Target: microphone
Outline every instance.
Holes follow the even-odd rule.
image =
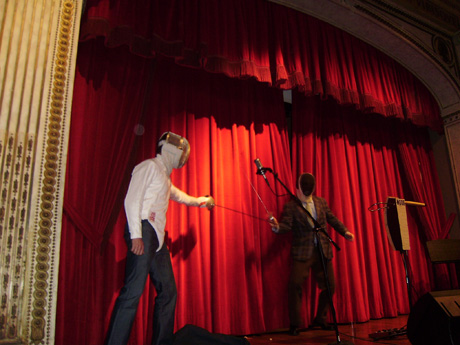
[[[264,178],[267,184],[270,186],[266,176],[265,173],[264,169],[259,159],[260,158],[255,159],[254,161],[257,168],[257,174],[262,175]]]

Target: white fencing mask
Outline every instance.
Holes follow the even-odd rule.
[[[190,153],[190,147],[189,143],[186,138],[180,136],[171,132],[165,132],[160,138],[158,142],[158,150],[162,155],[167,156],[170,160],[173,168],[177,169],[183,167],[187,161],[189,157]]]

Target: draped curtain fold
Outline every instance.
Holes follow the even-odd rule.
[[[186,136],[192,146],[191,157],[185,167],[172,173],[172,180],[174,184],[191,195],[213,195],[217,205],[212,212],[202,209],[190,208],[171,202],[167,221],[168,241],[179,291],[176,318],[177,329],[190,323],[218,332],[238,334],[247,334],[255,330],[273,329],[280,320],[265,303],[268,299],[283,306],[285,296],[273,293],[285,290],[283,281],[272,282],[273,289],[267,289],[262,278],[273,274],[283,258],[287,257],[289,249],[281,242],[273,243],[274,236],[268,227],[266,211],[254,191],[259,193],[267,208],[274,210],[282,208],[282,202],[273,196],[261,178],[255,174],[256,168],[253,162],[257,157],[287,177],[290,184],[289,147],[285,119],[281,115],[284,111],[282,91],[258,84],[254,81],[243,81],[206,73],[197,70],[181,68],[167,60],[160,59],[156,68],[154,86],[149,103],[150,115],[144,124],[146,133],[152,133],[157,127],[171,130]],[[145,138],[141,144],[137,162],[155,154],[151,138]],[[154,305],[145,296],[146,308]],[[137,319],[148,327],[147,320]],[[272,252],[278,253],[274,258]]]
[[[75,82],[64,201],[57,315],[56,344],[101,344],[115,299],[123,282],[126,248],[121,234],[126,221],[122,204],[133,165],[154,155],[158,136],[167,129],[188,137],[192,147],[191,158],[184,168],[173,172],[172,183],[192,195],[213,195],[217,206],[211,211],[170,203],[166,229],[179,293],[175,328],[191,323],[221,333],[248,334],[288,327],[286,284],[289,268],[290,235],[274,235],[266,222],[267,210],[279,215],[286,199],[284,189],[267,173],[270,187],[255,172],[254,159],[258,158],[293,190],[297,173],[309,170],[318,177],[318,195],[325,196],[336,215],[358,236],[354,244],[332,235],[342,249],[334,254],[338,287],[334,298],[339,322],[362,321],[409,312],[402,260],[388,242],[382,214],[367,211],[368,206],[389,196],[427,198],[438,201],[438,206],[424,210],[408,210],[411,245],[409,254],[414,296],[430,290],[434,278],[419,229],[426,227],[427,238],[438,238],[444,221],[429,143],[423,131],[411,126],[428,126],[439,131],[439,114],[432,97],[423,85],[397,64],[359,40],[309,16],[263,0],[118,1],[88,0],[82,26]],[[155,292],[147,285],[131,335],[131,344],[146,344],[152,337],[151,323]],[[302,313],[307,324],[314,315],[318,291],[310,278],[306,285]],[[294,88],[291,144],[290,144],[281,89]],[[403,131],[405,119],[411,123],[403,141],[394,129]],[[406,163],[419,162],[419,171],[410,171]],[[426,187],[417,191],[420,172]]]
[[[81,39],[85,40],[101,35],[105,37],[107,46],[128,45],[133,53],[148,56],[164,55],[174,57],[177,63],[239,78],[251,77],[286,90],[296,88],[306,93],[334,97],[340,104],[352,104],[362,111],[408,120],[420,126],[428,126],[437,131],[443,131],[438,104],[425,86],[403,67],[376,49],[343,31],[317,19],[284,6],[264,0],[241,0],[229,1],[196,0],[154,1],[141,0],[133,3],[127,0],[116,2],[89,0],[86,6],[87,10],[82,20]]]
[[[312,172],[317,178],[316,194],[325,197],[333,211],[356,236],[356,241],[352,243],[345,241],[332,230],[332,238],[337,241],[342,250],[335,252],[334,264],[339,288],[335,297],[339,320],[365,321],[369,319],[409,313],[409,301],[402,258],[389,244],[385,228],[383,211],[369,213],[368,208],[376,202],[385,202],[388,196],[404,197],[410,187],[404,179],[399,157],[399,148],[409,146],[429,148],[429,139],[421,134],[406,137],[403,141],[394,128],[408,129],[397,121],[390,121],[382,118],[372,119],[349,107],[345,109],[332,101],[322,101],[315,97],[306,97],[295,92],[293,99],[293,169],[297,176],[300,172]],[[431,266],[426,257],[424,229],[419,226],[417,212],[412,209],[407,209],[411,248],[409,255],[412,271],[411,282],[416,287],[410,292],[414,301],[431,288]],[[420,159],[433,166],[430,150],[422,151],[417,152]],[[426,183],[427,192],[436,194],[437,186]],[[437,197],[431,200],[442,208],[442,201]],[[411,153],[405,157],[413,159],[418,157]]]
[[[126,44],[133,53],[152,58],[158,54],[176,58],[176,63],[188,66],[203,68],[208,71],[226,74],[231,77],[253,77],[259,81],[269,83],[271,80],[268,47],[269,42],[267,16],[267,3],[263,1],[252,1],[238,0],[232,1],[190,0],[158,1],[142,0],[136,1],[124,0],[115,2],[90,0],[86,4],[87,11],[82,20],[81,29],[81,41],[100,36],[105,36],[107,46],[112,47]]]
[[[108,296],[101,292],[108,287],[113,288],[119,277],[113,277],[114,271],[110,269],[100,260],[99,253],[104,240],[106,230],[114,227],[112,223],[120,207],[118,197],[123,188],[126,169],[135,140],[133,132],[142,112],[143,99],[145,95],[151,62],[140,57],[133,55],[124,47],[108,50],[101,44],[102,40],[94,40],[80,45],[75,80],[72,110],[72,118],[67,162],[63,220],[61,240],[57,320],[56,338],[61,340],[65,338],[70,345],[74,339],[89,345],[94,337],[98,340],[101,331],[94,327],[85,327],[83,332],[80,326],[85,325],[90,315],[96,320],[104,320],[107,311],[99,308],[109,302]],[[112,262],[117,261],[111,257]]]
[[[127,165],[134,142],[133,132],[142,112],[142,106],[145,95],[151,61],[132,55],[123,47],[108,52],[102,45],[93,41],[80,46],[79,63],[76,73],[73,113],[78,114],[72,118],[68,156],[69,172],[66,177],[67,185],[73,185],[77,188],[66,188],[64,198],[64,211],[83,234],[96,246],[101,245],[104,232],[109,222],[116,198],[122,184],[124,175],[119,173]],[[82,195],[79,186],[88,186]],[[82,203],[82,198],[88,202]]]
[[[192,195],[213,195],[217,205],[213,211],[171,203],[167,221],[167,242],[170,248],[179,292],[176,319],[176,329],[190,323],[218,332],[244,334],[276,328],[286,311],[274,315],[266,300],[284,306],[286,273],[279,273],[268,289],[265,283],[288,257],[289,247],[284,241],[273,241],[275,235],[269,229],[266,212],[254,191],[258,192],[268,208],[274,211],[281,209],[283,203],[275,197],[257,174],[253,160],[258,157],[285,177],[290,185],[289,147],[285,120],[283,99],[281,90],[261,86],[254,81],[243,81],[180,67],[171,60],[157,58],[149,68],[136,60],[119,59],[119,67],[138,71],[131,76],[149,74],[153,77],[145,83],[145,90],[139,95],[128,94],[130,89],[137,89],[130,83],[127,95],[136,101],[124,107],[119,105],[125,102],[114,92],[113,107],[107,107],[104,97],[121,79],[110,80],[106,68],[92,70],[92,75],[85,74],[99,57],[108,69],[112,67],[103,52],[112,52],[94,41],[81,44],[75,94],[82,101],[74,103],[70,154],[67,171],[65,211],[63,225],[56,344],[102,344],[112,307],[122,283],[126,251],[122,236],[125,223],[124,211],[121,206],[126,189],[126,180],[134,164],[155,155],[156,140],[163,131],[170,130],[187,137],[192,147],[191,158],[184,168],[173,172],[172,183]],[[151,323],[155,292],[148,284],[140,304],[132,335],[133,344],[147,343],[151,338]],[[104,239],[104,226],[109,218],[115,220],[110,223],[112,235]],[[98,137],[92,137],[105,123],[108,127]],[[100,95],[100,102],[90,104],[95,94]],[[120,140],[126,134],[132,141]],[[102,80],[96,88],[94,80]],[[87,111],[90,105],[95,111]],[[138,144],[133,143],[136,135]]]
[[[269,53],[274,56],[273,70],[277,71],[276,82],[281,88],[290,89],[296,87],[305,93],[332,97],[342,105],[352,104],[363,112],[380,114],[389,117],[394,117],[410,121],[418,125],[429,126],[438,132],[442,130],[438,106],[426,87],[404,68],[381,52],[345,32],[317,19],[280,5],[273,5],[270,9],[274,49]]]
[[[439,179],[435,167],[433,154],[426,129],[407,125],[398,127],[398,134],[401,139],[399,146],[399,152],[406,178],[413,196],[417,201],[425,203],[425,207],[416,208],[420,217],[424,237],[426,241],[444,239],[447,235],[444,230],[447,223],[442,196],[440,192]],[[439,264],[434,266],[435,281],[435,289],[450,289],[454,287],[458,287],[454,265],[449,273],[449,266],[445,264]]]
[[[428,135],[425,129],[419,129],[412,126],[400,126],[398,129],[398,134],[401,139],[399,146],[399,150],[403,167],[415,201],[426,203],[426,207],[418,208],[419,212],[427,240],[431,240],[440,239],[442,229],[446,221],[437,173],[433,161],[431,145],[427,139]]]

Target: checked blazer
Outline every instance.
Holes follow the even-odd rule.
[[[292,241],[291,255],[294,260],[305,261],[318,251],[315,245],[315,234],[313,229],[308,220],[308,216],[301,208],[296,201],[292,200],[284,205],[278,233],[285,233],[291,231],[293,236]],[[330,225],[343,236],[348,231],[344,224],[333,214],[324,198],[313,196],[313,201],[315,206],[317,217],[317,221],[326,232],[328,223]],[[333,256],[332,251],[332,247],[326,236],[320,230],[319,234],[325,257],[330,260]]]

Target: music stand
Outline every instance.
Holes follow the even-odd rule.
[[[395,197],[387,197],[385,212],[385,224],[389,241],[393,249],[398,251],[401,253],[405,271],[405,276],[408,294],[409,303],[409,307],[412,308],[412,303],[409,274],[407,263],[407,252],[410,248],[409,232],[407,222],[406,205],[425,207],[425,204],[420,202],[408,201]]]

